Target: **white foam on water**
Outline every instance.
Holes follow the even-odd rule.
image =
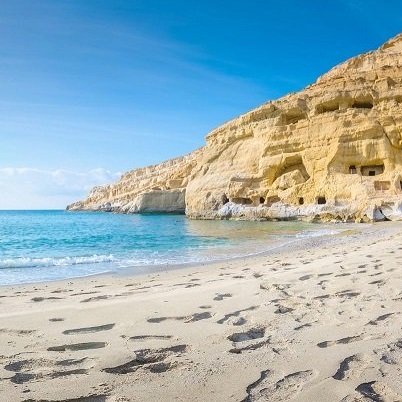
[[[133,256],[134,258],[117,258],[112,254],[106,255],[74,256],[33,258],[29,257],[24,257],[0,259],[0,269],[21,268],[60,267],[72,266],[85,264],[88,265],[104,263],[114,263],[118,267],[141,266],[154,265],[175,264],[204,262],[223,258],[227,258],[258,254],[271,247],[263,247],[260,243],[258,247],[251,252],[245,250],[239,251],[238,247],[227,247],[226,252],[222,252],[215,255],[210,253],[214,248],[207,250],[203,253],[198,253],[193,251],[189,253],[182,249],[180,255],[143,255]],[[320,229],[322,230],[306,230],[294,235],[286,235],[282,238],[291,238],[295,239],[302,238],[318,237],[328,235],[335,235],[343,230]],[[249,242],[247,248],[251,247],[254,242]]]
[[[342,232],[342,229],[337,230],[329,229],[319,229],[321,230],[316,230],[312,231],[308,230],[305,230],[291,237],[302,238],[319,237],[323,236],[334,235]]]
[[[0,259],[0,269],[15,268],[27,268],[61,266],[70,266],[82,264],[92,264],[112,262],[116,261],[112,254],[108,255],[99,255],[95,254],[90,256],[60,257],[56,258],[52,257],[36,258],[25,257],[13,258]]]

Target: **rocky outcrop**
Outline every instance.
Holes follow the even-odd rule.
[[[155,165],[133,170],[123,174],[118,183],[93,188],[87,199],[73,203],[66,208],[69,210],[88,210],[112,212],[133,213],[158,212],[185,213],[185,194],[190,175],[196,164],[200,151],[201,150],[197,150],[192,153],[182,157],[177,158]]]
[[[207,135],[204,147],[186,156],[157,165],[128,172],[116,184],[95,188],[86,200],[70,205],[69,209],[86,209],[133,212],[182,210],[185,202],[186,213],[189,217],[207,219],[239,218],[248,219],[280,219],[361,220],[400,219],[402,211],[402,35],[398,35],[376,50],[353,58],[334,68],[302,91],[265,104],[217,128]]]

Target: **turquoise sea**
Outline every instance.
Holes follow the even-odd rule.
[[[262,252],[300,237],[316,236],[334,232],[334,227],[330,225],[320,225],[297,222],[252,222],[230,221],[192,221],[181,215],[125,215],[89,212],[45,211],[0,211],[0,284],[11,284],[48,281],[130,269],[140,272],[170,268],[179,264],[212,261]]]

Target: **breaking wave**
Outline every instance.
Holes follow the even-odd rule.
[[[69,266],[81,264],[91,264],[112,262],[116,261],[113,255],[95,255],[87,256],[63,257],[55,258],[51,257],[39,258],[31,258],[27,257],[13,258],[0,259],[0,269],[15,268],[30,268],[41,267],[64,266]]]

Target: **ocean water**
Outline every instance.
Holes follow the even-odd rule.
[[[124,215],[89,212],[45,211],[0,211],[0,285],[55,280],[131,269],[135,271],[142,272],[158,269],[168,269],[179,264],[217,260],[263,252],[300,237],[316,236],[333,233],[337,231],[333,225],[321,225],[296,222],[251,222],[229,221],[196,221],[187,219],[182,215]]]

